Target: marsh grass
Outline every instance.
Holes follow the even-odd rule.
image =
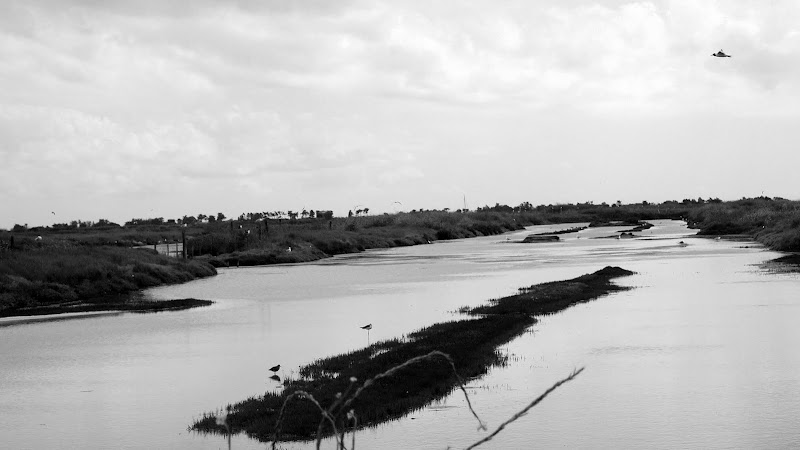
[[[699,235],[713,236],[722,235],[747,235],[774,250],[795,252],[800,251],[800,202],[774,198],[761,197],[753,199],[743,199],[738,201],[707,205],[692,211],[689,215],[690,226],[700,229]]]
[[[562,310],[574,304],[589,301],[610,293],[630,289],[612,283],[611,279],[634,274],[635,273],[618,267],[608,266],[596,272],[568,280],[544,283],[520,289],[518,294],[498,299],[490,300],[489,305],[484,305],[461,311],[473,314],[498,314],[521,313],[536,315],[551,314]]]
[[[369,426],[399,418],[447,396],[456,388],[463,388],[463,380],[477,378],[486,374],[490,367],[506,364],[506,359],[497,349],[526,331],[536,320],[534,315],[552,313],[582,302],[623,289],[610,283],[611,278],[633,274],[617,267],[606,267],[600,271],[570,280],[543,284],[522,289],[520,294],[493,301],[487,310],[476,308],[462,310],[478,317],[434,324],[409,334],[405,338],[383,341],[355,351],[318,360],[300,368],[300,378],[284,380],[284,389],[248,399],[232,406],[227,417],[231,432],[243,432],[262,441],[318,439],[322,436],[335,435],[340,446],[344,447],[344,429]],[[205,432],[223,432],[216,424],[213,414],[206,414],[190,428]],[[366,380],[360,387],[356,384],[358,380]]]
[[[144,288],[166,284],[185,282],[198,278],[214,275],[217,271],[208,264],[198,261],[185,261],[160,255],[151,250],[100,246],[65,245],[61,246],[49,245],[38,248],[8,252],[0,261],[0,316],[40,314],[49,314],[61,307],[66,308],[71,312],[100,310],[87,305],[82,309],[69,308],[71,303],[94,304],[125,303],[125,295]]]

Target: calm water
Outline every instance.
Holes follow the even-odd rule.
[[[784,448],[800,446],[800,350],[800,280],[797,276],[766,274],[753,264],[778,256],[753,244],[691,238],[682,223],[663,221],[636,240],[589,239],[610,234],[612,229],[589,230],[564,236],[564,243],[526,245],[509,243],[533,232],[565,227],[533,227],[525,232],[339,257],[312,264],[222,270],[216,278],[147,291],[152,298],[196,297],[218,301],[212,307],[156,314],[122,314],[0,327],[0,448],[226,448],[225,439],[185,431],[195,416],[280,386],[268,378],[267,368],[280,362],[282,376],[292,375],[300,364],[403,334],[429,324],[454,318],[453,310],[514,292],[521,286],[577,276],[613,263],[639,273],[618,283],[637,287],[545,318],[528,333],[504,347],[511,363],[470,384],[469,390],[478,413],[492,429],[577,366],[587,370],[482,448]],[[482,437],[460,393],[404,419],[358,433],[358,448],[462,448]],[[233,448],[267,448],[263,445],[240,436],[233,441]],[[373,323],[369,335],[358,326]],[[300,443],[284,448],[310,448]]]

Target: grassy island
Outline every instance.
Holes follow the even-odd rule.
[[[394,339],[377,343],[360,350],[319,360],[301,368],[299,379],[284,380],[284,390],[248,399],[232,406],[227,416],[227,425],[233,433],[243,432],[264,442],[275,439],[277,418],[281,417],[279,438],[295,440],[313,439],[319,432],[330,435],[332,428],[320,423],[321,416],[318,407],[308,400],[287,399],[299,391],[310,395],[322,406],[339,405],[331,410],[338,420],[337,427],[352,426],[352,422],[346,422],[347,412],[352,409],[351,419],[356,417],[358,426],[369,426],[400,417],[446,396],[461,384],[461,380],[483,376],[491,366],[503,364],[504,357],[497,348],[514,339],[536,322],[535,316],[554,313],[578,303],[589,301],[610,293],[626,289],[612,283],[612,279],[634,273],[617,267],[607,267],[599,271],[570,280],[540,284],[520,289],[518,294],[490,301],[488,306],[461,309],[472,318],[436,324],[413,332],[404,339]],[[226,429],[217,424],[215,416],[207,414],[191,426],[193,430],[225,433]],[[420,364],[403,365],[408,361],[434,351],[444,352],[451,359],[431,358]],[[389,376],[379,376],[390,369],[400,367]],[[365,387],[362,395],[354,396],[360,386]]]

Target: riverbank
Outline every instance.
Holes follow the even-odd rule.
[[[97,312],[128,312],[151,313],[166,311],[175,311],[211,305],[213,301],[189,298],[158,301],[136,299],[129,295],[112,298],[105,298],[62,304],[21,308],[13,310],[13,314],[5,314],[0,311],[0,317],[23,317],[49,315]]]
[[[227,416],[227,425],[233,433],[243,432],[263,442],[273,440],[282,408],[285,419],[280,422],[280,439],[300,440],[314,438],[320,425],[320,411],[311,401],[287,400],[301,390],[326,407],[336,404],[331,411],[340,430],[353,425],[348,416],[357,418],[358,427],[369,426],[400,417],[446,396],[464,380],[482,376],[493,366],[504,364],[505,358],[497,348],[514,339],[536,322],[536,316],[560,311],[572,305],[625,289],[612,283],[612,279],[633,273],[617,267],[607,267],[599,271],[569,280],[540,284],[521,289],[518,294],[491,301],[487,306],[461,310],[472,318],[436,324],[411,333],[405,338],[380,342],[357,351],[322,359],[300,368],[300,378],[284,380],[283,390],[248,399],[233,405]],[[207,414],[191,426],[196,431],[224,433],[226,429],[218,424],[214,414]],[[384,378],[377,375],[433,351],[445,352],[450,358],[429,358],[422,364],[406,365]],[[359,387],[364,387],[363,395],[353,396]],[[333,430],[322,424],[324,434],[330,434]]]
[[[692,210],[686,217],[690,227],[699,229],[698,236],[707,236],[745,235],[773,250],[789,252],[800,252],[800,202],[779,198],[760,197],[749,199],[745,199],[729,202],[710,204]]]
[[[216,269],[206,263],[198,261],[187,261],[158,254],[152,250],[99,246],[89,247],[60,243],[22,250],[6,251],[0,261],[0,317],[111,310],[138,311],[156,311],[205,305],[205,301],[190,299],[154,303],[141,300],[130,295],[139,290],[160,285],[181,283],[216,274]]]

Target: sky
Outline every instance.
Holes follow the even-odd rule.
[[[800,199],[796,172],[800,162],[800,3],[794,0],[654,1],[542,0],[534,1],[310,0],[222,1],[102,0],[6,1],[0,2],[0,228],[104,219],[122,223],[129,219],[222,213],[231,218],[245,212],[323,209],[339,215],[366,207],[373,213],[520,203],[633,202],[716,197],[726,200],[763,195]],[[722,48],[731,58],[711,57]]]

